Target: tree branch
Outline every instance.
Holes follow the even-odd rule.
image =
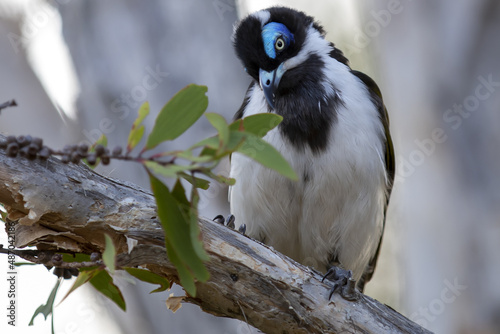
[[[132,184],[104,177],[81,165],[66,165],[53,158],[45,161],[6,157],[4,150],[0,150],[0,203],[5,204],[9,219],[17,221],[15,236],[15,247],[35,246],[50,255],[54,251],[80,252],[89,254],[104,251],[104,232],[111,236],[117,248],[119,266],[143,266],[178,283],[177,271],[166,256],[162,229],[156,215],[155,199],[152,194]],[[329,287],[321,282],[321,274],[294,261],[264,245],[214,222],[200,217],[199,222],[205,248],[211,259],[207,264],[211,277],[207,283],[197,283],[197,298],[187,296],[184,301],[198,305],[206,312],[216,315],[244,320],[266,333],[430,333],[389,307],[361,294],[357,301],[348,301],[336,294],[328,301]]]

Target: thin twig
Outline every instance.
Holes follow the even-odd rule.
[[[17,104],[15,100],[13,98],[12,100],[5,102],[1,104],[0,105],[0,112],[3,109],[10,107],[18,106],[17,105]]]

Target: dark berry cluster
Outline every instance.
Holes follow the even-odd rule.
[[[89,152],[89,148],[87,144],[83,143],[79,145],[66,145],[62,151],[61,160],[63,163],[67,163],[71,162],[75,163],[79,163],[81,159],[85,158],[90,165],[95,165],[99,157],[102,163],[106,165],[110,163],[110,154],[109,150],[102,145],[98,144],[95,148],[93,152]]]
[[[62,277],[65,279],[70,279],[75,276],[75,277],[79,275],[79,270],[75,268],[67,268],[55,267],[52,273],[58,277]]]
[[[56,267],[63,263],[63,256],[57,253],[52,256],[51,262],[56,266],[53,271],[53,274],[57,276],[58,277],[62,277],[65,279],[70,279],[74,276],[78,276],[79,274],[79,270],[75,268],[66,268]],[[51,266],[46,266],[49,270],[53,267]]]
[[[0,138],[0,148],[6,150],[6,154],[10,157],[15,157],[18,155],[25,157],[31,160],[38,158],[43,159],[47,159],[52,153],[51,149],[43,145],[43,140],[40,138],[34,138],[29,135],[25,136],[9,136],[6,138]]]
[[[52,155],[58,155],[63,163],[67,163],[71,162],[77,164],[83,159],[86,159],[89,165],[95,165],[99,158],[104,166],[110,163],[111,158],[124,158],[121,147],[115,147],[112,152],[107,148],[100,144],[96,145],[93,150],[89,150],[89,146],[84,143],[77,145],[67,145],[60,151],[55,151],[44,145],[42,139],[28,135],[26,136],[9,136],[5,138],[0,138],[0,149],[4,149],[9,157],[17,157],[18,155],[33,160],[37,158],[44,160],[48,159]]]

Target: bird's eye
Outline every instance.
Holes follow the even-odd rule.
[[[285,42],[282,37],[280,37],[276,39],[275,45],[275,49],[278,51],[282,51],[285,47]]]

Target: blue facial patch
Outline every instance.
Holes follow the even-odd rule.
[[[276,43],[280,36],[285,44],[281,51],[287,48],[294,39],[294,35],[290,32],[286,26],[280,23],[270,22],[263,27],[261,34],[264,44],[264,48],[266,53],[270,58],[275,59],[277,54]]]

